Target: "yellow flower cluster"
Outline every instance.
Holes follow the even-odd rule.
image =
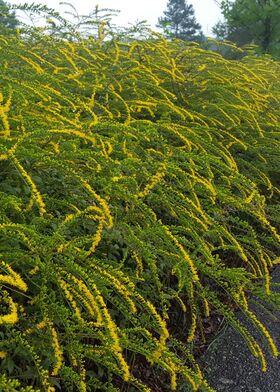
[[[136,265],[136,273],[137,277],[141,276],[143,272],[143,263],[141,259],[137,253],[137,252],[134,251],[132,254],[134,261],[135,259]]]
[[[92,244],[90,248],[87,253],[87,257],[88,256],[92,255],[95,251],[96,248],[100,242],[102,238],[102,234],[105,223],[106,217],[104,216],[100,218],[95,235],[94,235]]]
[[[32,275],[36,275],[39,271],[40,270],[38,266],[35,266],[34,268],[29,271],[29,275],[34,276]]]
[[[146,301],[139,293],[135,293],[135,298],[139,300],[139,301],[149,312],[154,318],[156,321],[160,329],[160,336],[159,343],[157,348],[153,354],[151,360],[153,362],[158,362],[162,354],[166,348],[166,342],[169,337],[169,333],[165,322],[160,315],[159,315],[154,306],[150,301]]]
[[[82,322],[83,320],[81,316],[81,313],[73,296],[71,293],[67,284],[63,279],[59,279],[58,281],[60,286],[64,292],[65,296],[70,303],[73,310],[78,320]]]
[[[122,350],[118,334],[117,327],[111,317],[103,297],[95,284],[91,283],[92,288],[95,293],[95,297],[100,309],[104,321],[102,325],[105,325],[110,336],[112,340],[112,344],[111,346],[113,355],[115,356],[119,363],[122,370],[123,376],[124,381],[128,381],[130,376],[130,372],[129,367],[122,355]]]
[[[52,146],[55,153],[58,154],[60,153],[60,148],[59,144],[54,142],[52,142],[48,143]]]
[[[74,136],[76,136],[87,141],[89,141],[93,144],[97,143],[96,142],[96,140],[94,137],[77,130],[67,129],[53,129],[48,132],[58,134],[64,134]]]
[[[3,100],[3,96],[1,92],[0,95],[0,118],[2,121],[3,126],[4,130],[4,136],[9,136],[10,134],[10,126],[7,114],[9,112],[11,104],[11,95],[8,99],[5,104],[2,104]]]
[[[95,326],[101,326],[103,322],[102,319],[102,315],[97,300],[92,293],[81,279],[76,278],[74,275],[68,273],[67,278],[70,280],[76,285],[72,286],[71,285],[71,290],[76,297],[83,303],[86,308],[88,312],[91,316],[96,318]],[[72,304],[76,309],[77,311],[77,306],[76,308],[75,303],[74,301]],[[69,288],[68,292],[68,296],[71,295],[70,290]],[[65,288],[68,288],[68,284]]]
[[[161,168],[155,175],[151,177],[150,181],[141,192],[138,193],[138,197],[143,198],[147,196],[150,192],[161,180],[165,175],[166,165],[165,163]]]
[[[56,362],[56,364],[54,368],[53,367],[52,375],[54,376],[58,375],[59,372],[62,366],[63,358],[63,353],[60,345],[58,340],[58,336],[56,331],[54,327],[50,325],[49,324],[52,337],[52,346],[54,350],[54,354]]]
[[[80,392],[87,392],[86,377],[86,370],[84,364],[85,363],[80,363],[80,377],[81,379],[79,384],[80,390]]]
[[[163,227],[166,233],[173,241],[182,254],[184,259],[187,263],[189,267],[192,274],[192,279],[195,283],[195,281],[199,281],[199,278],[197,270],[191,258],[177,239],[171,232],[169,228],[167,226],[163,225]]]
[[[9,157],[16,167],[22,176],[26,181],[30,187],[32,192],[33,197],[37,204],[39,209],[40,215],[44,216],[47,211],[46,212],[46,207],[42,197],[34,182],[30,176],[25,170],[18,160],[13,154],[9,154]]]
[[[277,357],[278,355],[278,350],[271,336],[264,325],[258,320],[254,313],[247,309],[245,309],[245,314],[247,314],[250,320],[252,320],[254,323],[262,333],[266,339],[272,352],[273,356]]]
[[[3,283],[15,287],[24,292],[28,291],[27,290],[27,286],[19,274],[14,271],[7,263],[1,261],[0,264],[8,273],[7,275],[0,274],[0,284]],[[0,324],[15,324],[18,320],[17,306],[5,290],[3,296],[3,301],[7,303],[10,309],[10,313],[6,315],[0,315]]]
[[[0,275],[0,284],[3,283],[8,284],[12,286],[16,287],[22,291],[26,292],[27,290],[27,286],[25,282],[23,280],[18,273],[17,273],[6,263],[2,261],[0,261],[0,266],[4,267],[4,268],[8,273],[8,275]]]
[[[95,197],[95,199],[99,202],[103,209],[103,210],[108,222],[107,224],[108,228],[112,228],[113,224],[113,219],[111,215],[109,207],[106,201],[95,192],[87,181],[81,179],[82,184],[85,189],[91,194]]]
[[[92,263],[91,265],[93,269],[94,269],[99,272],[100,276],[104,275],[103,276],[108,279],[108,280],[115,288],[120,294],[127,302],[129,305],[130,309],[132,313],[136,313],[137,310],[134,302],[131,298],[132,295],[133,297],[133,291],[131,286],[130,285],[130,290],[127,289],[125,285],[124,285],[114,276],[105,270],[105,268],[102,268]]]
[[[2,300],[7,303],[9,307],[10,313],[6,315],[0,315],[0,325],[5,324],[15,324],[18,320],[17,306],[12,299],[5,290],[4,292],[3,290],[3,296]]]
[[[192,281],[191,280],[188,284],[188,289],[190,306],[191,314],[191,324],[190,328],[188,332],[187,342],[190,343],[194,340],[197,327],[197,305],[195,302],[194,289],[193,285],[194,286]],[[197,285],[200,286],[201,286],[201,284],[198,280]]]
[[[41,68],[39,64],[32,60],[28,57],[21,55],[19,55],[19,57],[32,67],[38,74],[42,74],[44,72],[42,68]]]

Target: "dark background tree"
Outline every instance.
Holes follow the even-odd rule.
[[[15,15],[15,12],[11,12],[9,9],[8,5],[2,0],[0,0],[0,30],[1,32],[6,31],[10,31],[16,28],[19,23]]]
[[[194,7],[190,4],[188,5],[185,0],[169,0],[167,6],[167,10],[163,12],[165,16],[158,19],[158,27],[162,28],[167,36],[184,40],[189,41],[200,41],[203,39],[203,35],[200,24],[196,22]]]
[[[280,55],[280,0],[235,0],[237,1],[224,0],[219,3],[222,13],[225,18],[225,22],[219,22],[213,27],[213,32],[218,39],[228,39],[236,43],[241,46],[250,43],[254,43],[258,45],[263,53],[269,53],[278,56]]]

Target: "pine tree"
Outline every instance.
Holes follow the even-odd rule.
[[[18,24],[19,23],[17,19],[16,20],[15,12],[10,12],[8,5],[2,0],[0,0],[0,31],[3,32],[3,30],[11,30],[16,28]]]
[[[190,4],[188,5],[185,0],[169,0],[167,6],[167,10],[163,12],[165,16],[158,19],[158,27],[162,28],[167,36],[188,41],[200,41],[203,36],[200,24],[196,22],[194,7]]]

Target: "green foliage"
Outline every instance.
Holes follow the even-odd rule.
[[[29,35],[31,30],[33,35],[37,29],[40,35],[43,32],[50,36],[73,40],[77,38],[92,36],[99,38],[104,34],[104,36],[110,36],[117,34],[120,29],[113,25],[111,22],[112,17],[116,15],[119,11],[114,9],[99,8],[97,4],[90,13],[86,15],[80,15],[75,7],[69,2],[60,2],[60,5],[64,7],[63,15],[54,9],[50,8],[45,5],[36,3],[28,4],[27,3],[10,5],[9,8],[13,13],[17,10],[19,17],[18,24],[20,27],[21,33],[25,32]]]
[[[2,0],[0,0],[0,32],[1,34],[5,34],[9,33],[16,28],[18,24],[18,20],[17,20],[14,12],[10,12],[8,7],[6,3]]]
[[[226,20],[225,24],[220,22],[214,27],[213,31],[219,39],[227,39],[237,43],[239,45],[253,43],[260,46],[262,52],[271,54],[278,57],[280,56],[280,27],[279,23],[280,17],[280,0],[263,0],[259,1],[253,0],[237,0],[235,1],[227,0],[221,2],[221,10]]]
[[[257,293],[265,301],[279,304],[279,296],[271,293],[269,268],[278,263],[279,237],[274,212],[279,201],[279,77],[279,63],[266,56],[260,57],[252,53],[239,61],[230,61],[217,54],[182,41],[169,42],[154,34],[143,41],[128,42],[92,38],[69,41],[38,33],[21,37],[0,37],[0,102],[0,281],[1,297],[0,314],[1,334],[0,349],[2,382],[20,391],[19,379],[24,390],[117,391],[125,387],[143,391],[152,390],[137,373],[133,364],[141,359],[170,379],[170,389],[174,391],[184,378],[193,390],[211,391],[194,358],[192,350],[198,339],[203,339],[203,320],[217,310],[239,331],[265,371],[266,365],[263,350],[231,310],[230,304],[235,303],[264,336],[273,355],[278,354],[269,333],[250,310],[246,300],[246,293]],[[173,335],[173,312],[179,306],[185,314],[184,336],[178,340]]]
[[[192,4],[188,5],[185,0],[169,0],[167,6],[167,10],[163,12],[165,16],[158,19],[158,27],[162,28],[164,32],[168,37],[180,39],[188,41],[202,41],[203,36],[199,22],[198,24],[194,15],[194,10]]]

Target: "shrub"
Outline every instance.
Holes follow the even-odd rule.
[[[1,334],[0,350],[2,378],[0,385],[10,385],[25,391],[80,391],[93,390],[118,391],[128,384],[132,390],[150,391],[144,380],[136,376],[134,363],[141,360],[170,376],[170,391],[185,378],[193,390],[211,391],[194,358],[193,347],[198,339],[204,339],[203,321],[216,311],[238,330],[265,371],[266,365],[263,349],[232,311],[232,303],[239,307],[265,338],[272,354],[277,356],[277,350],[269,333],[249,308],[246,294],[255,293],[265,301],[279,306],[279,297],[270,290],[270,268],[278,263],[279,239],[276,214],[279,191],[277,181],[279,170],[279,135],[276,128],[279,123],[279,64],[266,56],[260,57],[251,54],[238,61],[226,60],[216,53],[203,50],[198,46],[178,41],[169,42],[155,35],[146,40],[127,43],[115,40],[102,42],[89,38],[70,42],[44,36],[27,35],[23,37],[1,37],[0,162],[0,184]],[[179,305],[184,315],[184,340],[173,333],[172,313]]]

